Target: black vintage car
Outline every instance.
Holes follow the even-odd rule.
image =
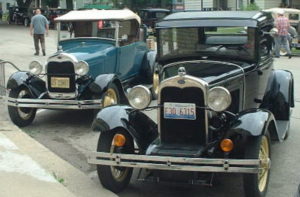
[[[170,10],[166,9],[158,8],[149,8],[147,9],[141,9],[138,13],[142,20],[142,23],[146,25],[149,28],[153,29],[158,21],[162,19],[166,16],[170,14]]]
[[[273,19],[269,14],[261,12],[237,12],[222,11],[218,12],[192,12],[178,13],[167,16],[164,20],[157,24],[158,48],[157,64],[153,79],[154,91],[158,96],[157,105],[149,107],[150,97],[150,91],[142,86],[133,87],[127,96],[132,107],[118,105],[105,108],[98,113],[93,125],[93,130],[101,131],[97,151],[90,154],[89,163],[97,165],[98,175],[103,186],[114,192],[121,192],[129,183],[133,168],[140,168],[139,179],[161,181],[180,180],[189,183],[198,183],[206,180],[211,180],[215,173],[238,173],[243,174],[244,187],[246,197],[262,197],[266,195],[268,185],[271,160],[271,152],[270,145],[272,140],[281,142],[287,138],[289,129],[291,110],[294,105],[293,75],[289,71],[283,70],[274,70],[271,52],[272,38],[269,33],[273,25]],[[142,110],[157,109],[157,123],[148,118]]]

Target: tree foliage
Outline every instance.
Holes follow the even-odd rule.
[[[20,0],[16,0],[17,3],[19,7],[22,7],[29,8],[29,7],[31,4],[33,0],[24,0],[26,1]]]

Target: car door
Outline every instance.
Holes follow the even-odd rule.
[[[120,37],[123,37],[122,38],[119,44],[120,45],[118,49],[118,64],[117,73],[119,77],[122,81],[131,79],[132,78],[138,74],[139,74],[142,63],[145,53],[147,49],[146,43],[139,41],[138,32],[139,24],[134,23],[134,21],[127,21],[120,24],[120,26],[124,29],[120,29]]]

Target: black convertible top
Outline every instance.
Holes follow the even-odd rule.
[[[273,22],[273,18],[272,18],[271,14],[259,11],[205,11],[207,12],[201,11],[192,11],[190,12],[181,12],[172,14],[166,17],[159,23],[157,23],[157,28],[181,27],[185,27],[212,26],[244,26],[255,27],[260,25],[264,23],[268,23]]]

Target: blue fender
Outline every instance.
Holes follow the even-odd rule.
[[[117,131],[121,129],[127,131],[133,138],[138,146],[141,153],[144,153],[149,145],[158,137],[158,133],[157,124],[153,121],[146,115],[142,112],[134,109],[129,106],[125,105],[118,105],[114,106],[110,106],[102,109],[97,115],[93,122],[92,127],[94,131],[107,132],[113,132]]]
[[[118,79],[117,75],[113,74],[102,74],[98,76],[97,76],[94,82],[90,83],[89,88],[93,93],[99,96],[102,96],[107,90],[108,86],[112,83],[114,83],[118,88],[121,99],[121,103],[127,103],[127,98],[125,95],[122,85],[121,81]]]
[[[231,128],[230,129],[230,133],[236,133],[241,134],[245,136],[259,136],[264,135],[267,131],[268,128],[272,139],[279,140],[279,137],[276,125],[276,121],[273,115],[270,111],[263,109],[249,109],[239,113],[236,119],[233,123]]]
[[[273,113],[277,121],[278,120],[289,120],[290,116],[290,107],[294,107],[294,81],[292,73],[288,71],[284,70],[274,70],[271,75],[269,79],[265,95],[264,95],[260,108],[268,109],[269,110]]]
[[[23,86],[27,87],[33,96],[37,97],[41,94],[46,91],[46,85],[44,81],[38,77],[28,72],[26,72],[20,71],[22,72],[16,72],[9,77],[7,84],[7,89],[16,89],[22,86]]]

